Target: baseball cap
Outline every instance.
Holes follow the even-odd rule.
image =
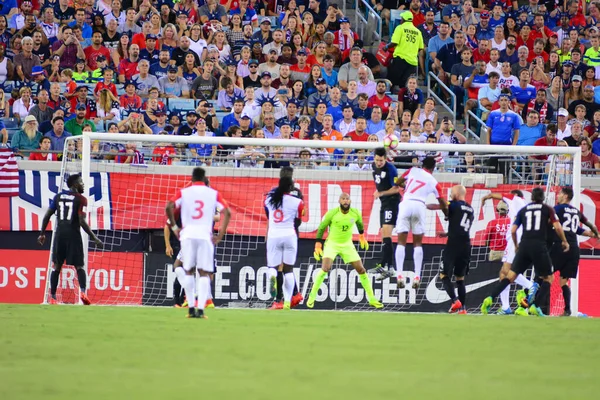
[[[489,19],[490,17],[489,13],[486,11],[482,11],[480,14],[480,19]]]
[[[274,53],[274,54],[278,54],[277,50],[273,48],[272,47],[269,51],[269,54]]]
[[[560,116],[567,117],[568,115],[568,111],[564,108],[559,108],[558,112],[558,116]]]
[[[589,90],[594,90],[594,86],[592,85],[588,85],[590,84],[586,85],[585,84],[584,89]]]
[[[350,23],[349,19],[346,17],[342,17],[344,18],[340,18],[338,22],[341,24],[342,23]]]
[[[209,51],[215,50],[217,51],[219,50],[217,46],[213,44],[209,45],[207,47],[208,52]]]
[[[575,65],[569,60],[563,63],[563,67],[572,67]]]
[[[268,71],[263,71],[261,75],[261,78],[263,78],[267,76],[270,77],[272,77],[271,73]]]
[[[81,110],[85,110],[87,109],[85,105],[83,104],[78,104],[75,109],[78,111]]]
[[[148,34],[145,39],[148,40],[157,40],[157,36],[153,34]]]
[[[582,77],[579,75],[575,75],[572,77],[572,81],[580,81],[580,82],[582,81]]]
[[[178,68],[176,66],[172,65],[168,67],[167,72],[177,72],[178,70]]]
[[[25,123],[35,121],[37,121],[35,117],[33,115],[29,115],[25,117],[24,121]]]
[[[271,21],[270,18],[266,17],[263,17],[260,22],[261,24],[265,23],[269,23],[267,24],[271,25]]]
[[[297,54],[297,55],[301,55],[306,56],[307,54],[305,50],[302,49],[298,51]]]
[[[507,203],[503,201],[500,201],[497,206],[496,209],[499,213],[501,211],[508,212],[508,210],[509,208]]]
[[[400,16],[401,17],[403,21],[413,21],[413,16],[412,12],[408,11],[404,11]]]
[[[86,61],[85,59],[77,58],[76,60],[76,64],[83,63],[84,63],[85,65]]]
[[[189,116],[194,116],[199,117],[199,114],[193,110],[187,112],[186,117]]]
[[[107,60],[105,56],[103,55],[98,55],[96,59],[97,63],[98,62],[106,61]]]
[[[248,63],[248,65],[259,65],[259,64],[258,60],[254,59],[250,59]]]
[[[315,84],[326,84],[326,82],[324,78],[318,78],[317,80],[316,78]]]
[[[243,119],[251,119],[250,116],[249,116],[246,114],[242,114],[240,118]]]
[[[510,99],[510,96],[506,93],[501,93],[498,97],[499,99],[504,97],[508,99]]]
[[[32,69],[31,75],[34,76],[39,75],[44,73],[44,71],[43,67],[39,66],[34,66]]]
[[[167,114],[164,110],[160,109],[154,112],[155,117],[156,116],[164,116],[162,115],[166,116]]]

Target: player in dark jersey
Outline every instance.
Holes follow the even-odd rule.
[[[374,195],[375,199],[379,198],[381,203],[380,216],[381,235],[383,244],[383,252],[381,261],[375,266],[375,272],[380,273],[375,280],[382,280],[395,275],[394,262],[394,252],[392,238],[392,232],[396,224],[400,200],[399,187],[395,185],[398,175],[396,167],[391,163],[387,161],[387,153],[385,148],[376,148],[373,165],[373,176],[376,188]]]
[[[270,309],[283,309],[283,281],[284,277],[283,268],[283,264],[279,266],[276,279],[277,281],[277,292],[275,300]],[[303,301],[303,296],[298,290],[297,283],[295,282],[293,294],[290,306],[294,308]],[[293,178],[293,168],[288,166],[280,168],[280,178],[287,177]],[[294,186],[294,190],[290,191],[290,195],[303,200],[303,195],[300,189]],[[297,234],[299,234],[299,227],[302,222],[301,218],[295,218],[294,225]],[[267,196],[276,189],[274,187]]]
[[[56,295],[60,273],[64,263],[76,267],[80,290],[80,299],[84,304],[89,305],[90,301],[86,293],[87,276],[84,267],[84,250],[80,228],[84,230],[95,243],[97,247],[103,248],[103,244],[91,230],[86,221],[87,200],[82,194],[84,190],[84,185],[80,175],[72,175],[66,180],[69,191],[57,193],[43,219],[40,234],[38,238],[38,244],[43,245],[45,241],[45,232],[52,215],[56,214],[56,228],[54,234],[52,253],[53,269],[50,276],[51,292],[50,304],[57,304]]]
[[[167,218],[164,228],[164,237],[166,249],[165,254],[172,259],[174,270],[179,267],[183,268],[181,261],[177,258],[181,249],[180,242],[176,235],[172,231],[170,222]],[[182,288],[178,278],[176,277],[173,284],[173,294],[176,308],[181,308],[184,301],[184,296]],[[176,216],[177,226],[181,226],[181,219],[179,215]]]
[[[471,247],[470,232],[474,219],[474,211],[470,204],[465,201],[466,191],[465,187],[461,185],[457,185],[451,188],[451,200],[448,207],[448,220],[449,222],[447,234],[441,234],[440,236],[447,236],[447,242],[442,259],[442,265],[440,273],[440,278],[452,302],[449,313],[453,313],[466,314],[466,291],[464,279],[468,273],[471,255]],[[456,279],[457,297],[450,279],[453,274]],[[429,209],[434,207],[437,209],[440,205],[429,205]]]
[[[571,311],[570,305],[571,301],[571,291],[568,283],[570,278],[577,278],[580,256],[580,250],[578,242],[577,235],[599,238],[599,234],[596,226],[587,219],[577,208],[573,207],[570,203],[573,197],[573,190],[569,187],[564,187],[557,196],[558,204],[554,209],[559,220],[570,248],[568,252],[563,252],[560,242],[557,236],[553,234],[553,243],[550,253],[554,271],[560,271],[560,283],[564,299],[565,305],[563,316],[571,316]],[[580,223],[590,228],[590,230],[584,230],[580,225]]]
[[[543,188],[537,187],[532,190],[532,202],[520,210],[511,228],[512,239],[516,250],[516,254],[507,277],[500,281],[490,296],[485,299],[481,307],[482,314],[488,314],[495,298],[521,274],[527,270],[532,263],[536,274],[542,281],[541,286],[535,298],[534,303],[529,305],[529,313],[533,315],[544,316],[542,310],[538,305],[547,303],[547,299],[550,295],[550,287],[552,280],[552,265],[547,244],[548,236],[551,232],[550,224],[554,226],[555,231],[559,238],[563,252],[568,252],[570,246],[566,239],[561,225],[553,208],[544,203],[545,197]],[[517,229],[522,226],[523,232],[520,243],[517,242]]]

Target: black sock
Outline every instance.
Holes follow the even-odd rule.
[[[81,268],[77,268],[77,273],[79,284],[81,291],[85,293],[86,292],[87,284],[87,277],[85,269]]]
[[[183,301],[182,290],[181,292],[182,287],[178,279],[176,278],[173,283],[174,297],[175,304],[180,305],[182,305]]]
[[[293,296],[294,296],[298,294],[298,287],[296,281],[294,285],[294,289],[292,295]]]
[[[494,299],[499,296],[502,291],[507,287],[509,286],[511,282],[508,278],[503,278],[497,285],[493,290],[490,296]]]
[[[466,291],[465,284],[464,280],[457,280],[456,283],[458,295],[458,297],[464,307],[465,307],[466,301]]]
[[[543,281],[538,292],[537,292],[534,300],[534,304],[538,307],[546,314],[549,303],[550,287],[550,283]]]
[[[388,268],[393,267],[394,263],[393,243],[391,237],[389,238],[384,238],[383,241],[383,251],[382,266],[387,266]]]
[[[52,297],[55,297],[56,295],[59,279],[60,272],[56,271],[57,270],[52,270],[50,277],[51,289],[51,293]]]
[[[570,312],[571,292],[571,290],[568,284],[565,284],[565,285],[561,287],[565,304],[564,310]]]
[[[454,302],[457,298],[455,293],[454,288],[451,282],[450,277],[446,276],[445,277],[441,279],[444,287],[446,291],[452,302]]]
[[[276,300],[277,302],[281,302],[283,297],[283,272],[281,271],[277,271],[277,278],[276,276],[277,284],[277,291]]]

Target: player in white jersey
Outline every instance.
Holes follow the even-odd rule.
[[[284,176],[279,179],[278,187],[269,193],[265,200],[264,206],[268,217],[267,250],[267,259],[269,286],[272,298],[277,296],[277,274],[279,266],[283,264],[283,294],[284,300],[283,309],[289,310],[291,306],[291,300],[295,284],[293,269],[296,261],[298,245],[298,238],[295,228],[295,218],[301,218],[304,211],[304,202],[300,199],[289,194],[294,188],[294,180],[289,176]]]
[[[399,208],[396,229],[398,236],[398,244],[396,250],[397,284],[398,288],[405,288],[405,283],[402,274],[405,258],[405,248],[409,230],[413,235],[413,256],[415,271],[412,288],[419,288],[423,257],[422,240],[425,232],[426,210],[426,199],[432,194],[439,200],[439,208],[448,216],[448,209],[447,200],[442,197],[439,184],[432,174],[436,165],[435,158],[428,156],[423,160],[422,168],[412,168],[407,171],[399,178],[397,185],[404,188],[404,193]]]
[[[182,276],[178,276],[186,294],[189,310],[187,318],[206,318],[204,310],[210,288],[210,275],[214,270],[214,245],[220,242],[225,234],[231,215],[227,203],[219,192],[205,185],[205,171],[201,168],[194,168],[192,175],[192,184],[179,190],[166,206],[166,212],[174,233],[180,238],[183,252],[183,267]],[[218,209],[222,212],[223,218],[218,235],[213,237],[213,217]],[[175,208],[179,209],[182,225],[182,229],[176,226],[175,213]],[[196,287],[198,296],[198,310],[193,300],[196,296]],[[196,283],[196,270],[199,275]]]
[[[482,207],[488,199],[503,200],[508,206],[508,216],[512,224],[520,210],[527,205],[521,190],[513,190],[508,193],[490,193],[482,198]],[[521,291],[517,292],[517,302],[519,306],[516,313],[520,315],[527,315],[526,309],[520,305],[527,306],[529,305],[522,301],[526,298],[532,299],[538,287],[538,285],[527,279],[520,273],[514,282],[522,286],[529,292],[525,297],[525,292]],[[503,264],[499,276],[500,282],[504,279],[510,270],[515,256],[515,248],[510,229],[507,233],[507,245],[502,260]],[[497,314],[506,315],[513,314],[510,304],[509,293],[510,295],[510,285],[500,293],[501,307]],[[522,227],[519,227],[517,234],[517,241],[520,242],[522,234]]]

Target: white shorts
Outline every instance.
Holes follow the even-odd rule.
[[[502,261],[504,263],[512,264],[515,256],[515,249],[512,237],[507,240],[507,245],[505,249]]]
[[[406,200],[399,203],[399,208],[396,229],[395,227],[397,233],[402,233],[411,232],[417,235],[421,235],[425,233],[426,210],[427,210],[425,204],[419,201],[411,200]]]
[[[183,250],[180,250],[177,255],[176,258],[178,260],[183,263]]]
[[[296,261],[298,246],[298,239],[296,235],[293,235],[270,238],[267,239],[267,267],[277,267],[283,263],[287,265],[294,265]]]
[[[183,266],[186,271],[190,271],[194,267],[200,270],[212,273],[214,272],[214,246],[211,240],[201,239],[184,239],[181,244],[182,248]]]

